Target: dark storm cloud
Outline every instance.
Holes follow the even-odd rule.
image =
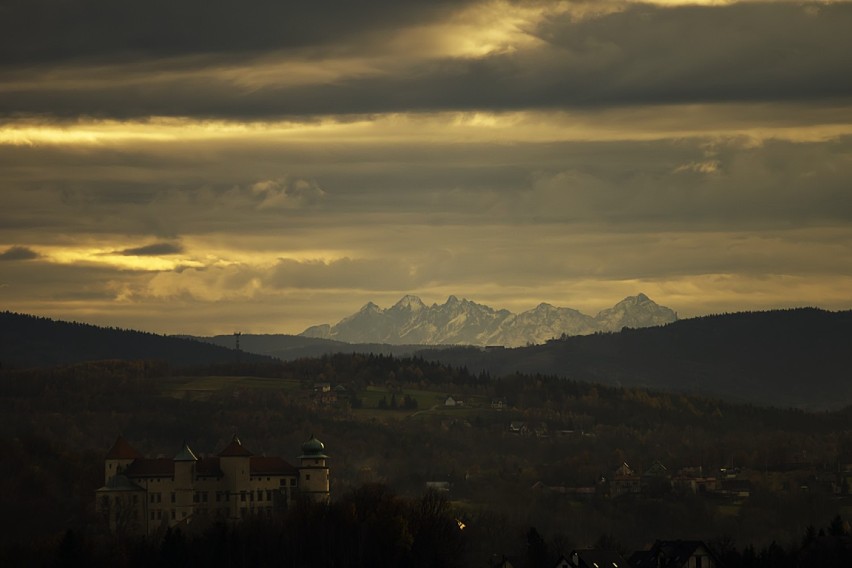
[[[0,254],[0,261],[8,261],[31,260],[39,258],[39,254],[36,252],[26,247],[18,246],[14,246],[9,248]]]
[[[154,244],[133,248],[123,250],[119,253],[125,256],[154,256],[178,254],[184,251],[183,246],[172,243],[156,243]]]
[[[302,2],[283,2],[279,0],[257,0],[247,4],[224,0],[151,0],[144,2],[117,2],[113,0],[80,0],[71,2],[51,0],[4,1],[0,8],[0,64],[11,67],[75,60],[116,61],[133,61],[155,58],[215,53],[223,56],[283,49],[304,48],[352,49],[356,39],[363,45],[365,38],[402,26],[434,19],[447,11],[458,7],[460,1],[418,0],[372,0],[368,2],[332,1]]]
[[[254,119],[332,114],[469,109],[498,110],[668,103],[826,100],[852,97],[852,5],[846,3],[804,7],[790,4],[738,4],[722,7],[689,6],[670,8],[637,5],[600,17],[578,20],[566,15],[552,17],[530,32],[543,41],[538,45],[479,58],[407,59],[404,49],[397,55],[404,64],[366,76],[355,74],[313,84],[294,84],[286,74],[249,87],[216,73],[184,76],[177,74],[158,76],[156,65],[107,70],[109,80],[96,76],[67,85],[12,82],[0,92],[0,107],[7,116],[32,113],[66,117],[82,115],[123,118],[150,115],[216,117]],[[136,63],[151,55],[210,55],[198,67],[226,64],[229,56],[214,53],[249,51],[257,55],[281,46],[263,22],[257,39],[243,29],[254,18],[276,21],[261,14],[237,15],[231,32],[219,33],[226,24],[214,17],[210,30],[188,32],[188,40],[167,24],[164,32],[119,39],[116,31],[90,44],[65,31],[40,48],[35,41],[17,37],[8,60],[34,58],[54,60],[67,42],[69,53],[110,52]],[[288,26],[296,26],[288,18],[279,41],[323,45],[340,42],[340,27],[357,34],[358,23],[370,18],[346,6],[312,28],[315,7],[292,16],[313,31],[299,31],[294,39],[286,39]],[[380,23],[364,23],[368,31],[380,26],[404,26],[425,7],[390,8]],[[200,30],[207,13],[200,10],[196,27]],[[90,26],[104,26],[107,21],[95,20]],[[42,29],[34,38],[49,35]],[[228,15],[217,8],[212,14]],[[382,45],[379,37],[370,46]],[[350,16],[354,25],[343,23]]]
[[[288,235],[304,230],[317,229],[318,248],[337,248],[327,242],[339,227],[367,227],[404,223],[436,225],[506,223],[591,223],[633,231],[640,225],[653,230],[722,225],[734,229],[814,223],[852,223],[852,194],[849,190],[851,136],[817,142],[768,141],[754,146],[738,138],[722,141],[702,138],[633,142],[629,141],[492,144],[365,143],[336,148],[330,153],[324,143],[276,145],[223,142],[205,149],[168,145],[122,152],[127,167],[115,169],[113,152],[84,154],[48,146],[16,150],[17,166],[24,172],[40,167],[38,183],[6,183],[0,219],[8,243],[34,242],[28,232],[38,228],[43,237],[72,233],[143,235],[135,241],[175,242],[178,236],[225,232]],[[136,164],[156,163],[159,155],[172,161],[162,168],[148,168],[143,182],[123,180],[122,176],[137,177]],[[395,242],[387,240],[371,245],[385,250]]]
[[[145,272],[94,264],[58,264],[52,261],[40,259],[25,263],[12,263],[4,264],[2,280],[4,284],[1,297],[3,302],[11,304],[33,302],[33,303],[94,300],[113,300],[122,286],[129,282],[135,282],[148,276]]]

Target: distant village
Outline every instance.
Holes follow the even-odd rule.
[[[703,465],[692,465],[672,470],[661,461],[653,460],[645,467],[634,467],[626,462],[609,471],[602,471],[599,477],[582,486],[571,486],[537,481],[528,488],[533,492],[558,494],[577,499],[604,498],[609,499],[632,498],[657,498],[667,494],[692,494],[739,504],[750,497],[756,486],[784,492],[816,492],[844,497],[849,495],[852,484],[852,462],[821,468],[805,460],[767,467],[763,471],[746,469],[732,464],[711,469]],[[544,421],[507,421],[505,428],[506,435],[534,439],[538,441],[555,443],[580,437],[595,438],[594,431],[563,429],[550,429]],[[321,407],[333,407],[352,394],[346,385],[323,382],[313,384],[312,395],[314,403]],[[474,407],[481,408],[488,400],[467,404],[463,396],[448,394],[431,409],[448,411]],[[400,400],[388,403],[386,397],[378,402],[377,409],[417,409],[416,401],[412,406],[410,398],[400,393]],[[443,429],[456,427],[468,428],[473,426],[467,418],[452,418],[451,412],[440,421]],[[490,400],[488,407],[495,411],[510,410],[506,399],[497,397]],[[450,491],[452,483],[444,480],[429,480],[426,487],[443,491]],[[638,461],[647,461],[647,456],[637,456]]]

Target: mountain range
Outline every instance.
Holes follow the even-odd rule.
[[[336,340],[351,343],[380,343],[396,345],[463,345],[516,347],[543,343],[553,338],[616,331],[625,327],[639,328],[663,325],[677,320],[677,314],[669,308],[657,304],[643,293],[625,298],[612,307],[601,311],[595,316],[586,315],[577,310],[542,303],[533,309],[516,314],[504,309],[496,309],[451,295],[444,304],[425,305],[418,296],[406,295],[390,308],[383,309],[371,302],[334,325],[324,324],[310,327],[300,334],[304,337]]]

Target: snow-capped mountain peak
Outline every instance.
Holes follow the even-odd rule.
[[[418,311],[426,307],[420,298],[414,295],[405,295],[390,309],[403,310]]]
[[[636,296],[627,297],[611,308],[599,312],[595,318],[599,325],[608,330],[619,330],[625,327],[636,328],[647,327],[669,323],[677,319],[677,315],[673,310],[657,304],[644,294],[640,293]]]
[[[445,303],[426,306],[418,296],[406,295],[390,308],[384,310],[370,301],[358,311],[332,326],[327,324],[310,327],[301,334],[308,337],[319,337],[355,343],[423,344],[428,345],[453,344],[518,346],[543,342],[562,335],[580,335],[603,331],[617,331],[625,327],[644,327],[669,323],[677,319],[676,313],[668,308],[659,306],[643,293],[627,298],[592,317],[570,308],[557,307],[547,303],[541,303],[534,308],[516,315],[505,309],[495,310],[488,306],[450,295]]]
[[[363,313],[370,312],[378,312],[382,311],[380,307],[376,304],[370,301],[361,308],[359,312]]]

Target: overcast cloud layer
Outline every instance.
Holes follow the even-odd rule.
[[[449,293],[517,312],[545,301],[592,313],[640,291],[684,315],[805,305],[852,309],[852,4],[846,2],[378,2],[252,3],[252,9],[226,2],[0,2],[0,300],[4,309],[165,332],[298,332],[312,324],[337,321],[370,300],[386,306],[408,292],[441,303]]]

